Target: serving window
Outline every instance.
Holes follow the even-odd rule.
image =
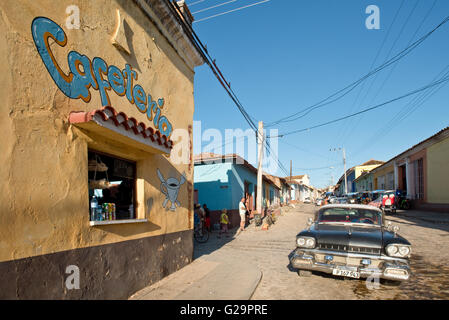
[[[105,221],[103,222],[119,220],[136,219],[136,163],[131,161],[119,158],[99,152],[88,150],[88,172],[89,194],[90,221],[96,222]]]

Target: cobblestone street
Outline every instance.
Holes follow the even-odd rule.
[[[387,216],[387,220],[400,227],[399,233],[412,243],[412,257],[411,261],[412,275],[410,281],[396,285],[381,282],[378,289],[368,290],[365,280],[347,279],[316,273],[309,277],[299,277],[294,269],[289,266],[289,256],[295,248],[295,235],[306,226],[307,218],[312,216],[317,207],[313,205],[302,204],[292,208],[283,209],[283,213],[267,231],[256,229],[252,226],[234,238],[224,238],[218,239],[215,232],[206,244],[195,244],[195,259],[205,259],[209,254],[216,259],[230,261],[245,261],[260,269],[262,277],[251,299],[449,299],[449,267],[444,264],[449,257],[449,219],[446,214],[422,213],[413,211],[401,212],[394,216]]]

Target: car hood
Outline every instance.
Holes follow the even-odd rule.
[[[382,229],[377,227],[364,227],[353,225],[322,224],[321,224],[319,224],[314,227],[317,241],[318,244],[329,244],[351,246],[374,248],[380,249],[382,248],[383,236]]]

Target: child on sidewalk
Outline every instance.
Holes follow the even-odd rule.
[[[229,220],[226,209],[223,209],[222,212],[220,219],[221,228],[219,233],[218,238],[221,238],[221,234],[224,233],[226,234],[226,237],[229,237],[228,232],[228,228]]]

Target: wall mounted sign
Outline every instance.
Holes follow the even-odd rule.
[[[159,130],[162,134],[168,137],[171,135],[173,129],[171,123],[166,117],[162,115],[162,111],[164,104],[164,98],[158,98],[156,103],[150,94],[147,95],[143,87],[138,84],[134,84],[134,80],[138,80],[138,75],[128,63],[123,70],[113,65],[108,66],[104,60],[98,57],[94,57],[92,61],[86,56],[74,51],[70,51],[67,57],[70,71],[68,75],[63,72],[50,49],[49,42],[49,38],[53,39],[59,46],[64,47],[67,43],[67,37],[63,29],[57,24],[51,20],[45,17],[38,17],[33,20],[31,27],[32,35],[39,54],[44,64],[58,88],[68,97],[72,99],[81,99],[86,103],[91,100],[91,87],[99,92],[101,99],[102,106],[111,106],[108,91],[112,90],[119,96],[126,96],[130,103],[135,105],[140,112],[146,114],[149,121],[153,121],[155,128]]]
[[[159,178],[161,182],[161,186],[160,187],[161,191],[166,197],[163,203],[163,207],[165,208],[169,200],[171,203],[170,211],[175,211],[176,209],[175,203],[179,208],[180,203],[177,199],[179,191],[180,186],[185,183],[186,179],[184,174],[178,179],[172,177],[165,180],[165,179],[159,169],[157,169],[157,173]]]

